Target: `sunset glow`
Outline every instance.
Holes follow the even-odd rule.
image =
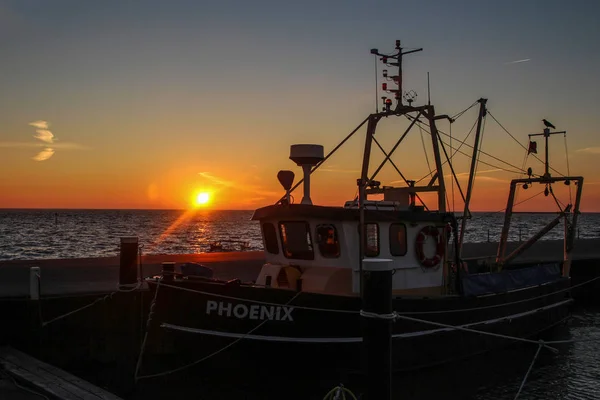
[[[195,205],[198,206],[204,206],[210,203],[211,197],[210,193],[206,192],[199,192],[195,197]]]
[[[451,126],[445,118],[436,121],[464,193],[466,189],[473,136],[468,136],[477,118],[477,107],[461,113],[481,96],[487,98],[490,115],[483,127],[480,149],[496,158],[482,154],[470,206],[473,211],[497,211],[505,208],[510,180],[524,175],[518,171],[531,167],[536,174],[543,172],[543,164],[532,156],[525,157],[528,134],[541,132],[544,117],[568,134],[550,138],[551,175],[584,175],[582,212],[600,211],[600,175],[597,158],[600,153],[597,106],[599,56],[586,50],[600,47],[600,35],[594,35],[597,2],[583,2],[576,7],[554,1],[544,5],[544,19],[539,19],[539,6],[525,1],[517,10],[508,2],[486,2],[479,7],[458,8],[448,2],[390,2],[383,13],[369,2],[340,2],[344,7],[321,1],[258,3],[241,2],[162,2],[151,0],[142,7],[131,2],[85,2],[72,9],[68,2],[40,2],[35,8],[18,1],[3,2],[0,8],[4,74],[0,74],[5,102],[0,110],[0,165],[5,172],[0,178],[0,208],[180,209],[251,210],[277,202],[284,193],[276,177],[278,170],[292,170],[302,180],[302,170],[289,159],[290,144],[314,142],[330,152],[371,113],[381,109],[381,97],[382,70],[375,71],[370,48],[391,52],[396,38],[408,49],[424,48],[408,56],[402,66],[404,91],[415,91],[417,107],[431,101],[438,115],[457,116]],[[310,178],[313,204],[339,206],[356,195],[366,131],[364,125]],[[417,130],[406,137],[391,158],[404,176],[427,186],[434,163],[429,132]],[[377,139],[384,150],[389,152],[409,124],[409,120],[386,118],[378,123]],[[557,209],[554,199],[540,195],[518,205],[518,211]],[[444,164],[450,209],[462,210],[462,196]],[[406,186],[389,162],[376,177],[383,185]],[[385,157],[378,146],[373,146],[370,171],[374,171]],[[567,204],[573,195],[563,186],[558,200]],[[561,29],[546,29],[546,20],[560,20]],[[539,139],[537,157],[544,159],[544,141]],[[302,198],[302,185],[291,194],[298,203]],[[398,26],[400,17],[402,29],[390,36],[389,27]],[[545,189],[533,187],[520,200]],[[371,26],[373,30],[357,30],[355,26]]]

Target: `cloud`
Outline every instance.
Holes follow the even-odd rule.
[[[32,148],[47,147],[47,144],[42,143],[26,142],[0,142],[0,148]],[[90,148],[86,146],[75,143],[66,142],[62,143],[52,143],[52,147],[56,149],[75,150],[85,150]]]
[[[281,193],[264,190],[259,186],[246,184],[232,181],[220,178],[208,172],[198,172],[199,175],[217,185],[221,186],[228,187],[258,195],[271,196],[278,196],[283,194]]]
[[[30,122],[29,125],[32,126],[33,126],[39,129],[43,129],[45,130],[49,129],[49,124],[47,121],[41,120],[37,120],[39,121]]]
[[[532,60],[529,58],[526,59],[524,59],[508,62],[506,62],[505,65],[515,64],[520,63],[528,62]]]
[[[40,129],[36,130],[37,135],[34,135],[35,138],[45,142],[48,143],[52,144],[54,140],[54,136],[51,131],[44,129]]]
[[[46,148],[37,154],[36,156],[32,157],[33,160],[38,161],[43,161],[47,160],[54,155],[54,150],[51,148]]]
[[[50,122],[43,120],[36,120],[27,124],[36,128],[36,133],[33,137],[44,143],[18,142],[0,142],[0,148],[30,148],[43,147],[45,148],[32,158],[34,161],[43,161],[47,160],[54,155],[56,149],[70,150],[79,149],[87,149],[87,147],[74,143],[55,143],[55,135],[49,130]],[[48,146],[52,144],[52,148]]]
[[[359,170],[347,169],[332,168],[328,168],[324,167],[326,168],[320,168],[316,171],[325,172],[345,173],[360,173],[360,171]]]
[[[576,150],[576,152],[581,152],[593,154],[600,154],[600,147],[587,147],[589,148],[585,148]]]
[[[484,174],[489,173],[500,172],[504,170],[500,169],[491,169],[489,170],[484,170],[476,171],[476,175]],[[456,174],[458,176],[456,177],[467,176],[470,174],[467,172],[464,172]],[[451,175],[446,175],[447,177],[451,177]]]

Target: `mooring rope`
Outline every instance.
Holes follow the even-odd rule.
[[[333,388],[324,396],[323,400],[346,400],[346,394],[348,394],[352,400],[357,400],[357,398],[353,392],[345,387],[343,386],[345,385],[341,384],[336,387]]]
[[[399,315],[418,315],[441,314],[446,314],[490,309],[523,303],[543,298],[557,294],[569,291],[573,289],[590,283],[600,279],[600,275],[587,281],[555,291],[538,296],[510,302],[486,306],[445,310],[421,311],[409,311],[395,312]],[[230,300],[248,302],[258,304],[273,306],[282,306],[283,304],[224,295],[216,293],[198,290],[162,283],[162,286],[187,292],[222,298]],[[349,314],[360,314],[361,311],[351,310],[330,309],[295,305],[293,308],[311,311],[330,312]]]
[[[231,347],[243,339],[257,330],[269,321],[269,319],[266,319],[246,333],[246,334],[223,347],[204,357],[200,359],[187,364],[177,368],[153,374],[138,376],[139,368],[141,365],[141,353],[138,362],[138,367],[136,367],[135,380],[136,382],[142,379],[145,379],[163,376],[167,375],[183,370],[201,363],[217,355]],[[302,292],[298,292],[284,305],[286,306],[291,304]],[[145,340],[144,343],[145,346]]]
[[[162,275],[158,281],[157,285],[152,302],[151,302],[148,315],[146,324],[146,328],[140,349],[138,359],[136,363],[136,367],[134,375],[134,380],[137,384],[138,376],[141,366],[145,350],[151,322],[154,314],[154,310],[158,294],[161,285],[162,279]]]
[[[526,382],[535,362],[536,361],[541,350],[544,346],[542,341],[541,340],[539,345],[531,363],[530,364],[528,369],[523,379],[516,395],[513,400],[517,400]]]

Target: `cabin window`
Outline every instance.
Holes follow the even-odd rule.
[[[277,240],[277,235],[275,227],[272,223],[265,223],[262,225],[263,231],[263,235],[267,252],[274,254],[279,254],[279,248]]]
[[[402,256],[406,255],[407,251],[407,243],[406,226],[401,223],[392,223],[389,230],[390,250],[390,254],[393,256]]]
[[[283,253],[284,253],[285,257],[295,259],[311,260],[314,259],[314,255],[313,246],[310,234],[310,227],[307,222],[299,221],[290,221],[286,222],[279,222]]]
[[[334,225],[328,224],[321,225],[317,225],[316,230],[316,239],[319,249],[321,255],[326,258],[338,258],[340,255],[340,245],[338,237],[337,231]]]
[[[365,257],[374,257],[378,256],[380,252],[379,243],[380,242],[379,237],[379,227],[377,223],[365,223]]]

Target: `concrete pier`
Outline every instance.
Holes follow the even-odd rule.
[[[29,296],[30,290],[30,267],[38,266],[41,271],[41,296],[72,294],[113,292],[118,289],[120,258],[116,256],[102,258],[29,260],[7,261],[0,262],[0,298]],[[142,257],[142,272],[145,277],[160,274],[162,262],[176,262],[176,272],[179,264],[190,262],[198,263],[211,267],[214,271],[214,277],[220,279],[227,279],[238,277],[243,280],[252,280],[256,278],[264,261],[264,252],[235,252],[163,255],[148,255]]]

